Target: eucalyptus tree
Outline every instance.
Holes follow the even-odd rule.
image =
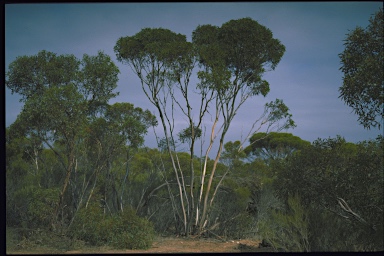
[[[100,116],[92,121],[86,129],[87,133],[84,137],[86,148],[87,159],[90,163],[89,166],[93,171],[93,185],[88,196],[87,205],[92,195],[97,183],[97,179],[102,170],[105,170],[103,188],[104,192],[102,196],[105,203],[108,203],[107,190],[112,190],[111,196],[112,202],[118,201],[118,209],[123,211],[124,205],[123,201],[124,191],[129,171],[129,162],[132,157],[132,151],[143,145],[144,141],[144,137],[149,127],[158,125],[156,119],[148,110],[144,110],[129,103],[116,103],[112,105],[107,105],[104,113]],[[113,166],[117,166],[116,168],[121,169],[125,166],[125,174],[121,180],[116,179],[113,170]],[[87,186],[83,188],[84,193]],[[89,178],[87,185],[91,180]]]
[[[188,95],[189,78],[193,67],[193,60],[192,47],[191,43],[186,42],[186,37],[166,29],[159,28],[155,29],[145,28],[135,35],[131,37],[120,38],[116,43],[115,50],[118,60],[128,64],[140,79],[142,88],[146,96],[158,111],[165,137],[165,145],[170,157],[178,186],[180,198],[180,206],[182,213],[179,213],[177,208],[173,209],[183,221],[184,225],[184,232],[187,233],[187,220],[186,201],[191,201],[192,193],[189,200],[187,197],[187,193],[183,193],[186,187],[183,176],[183,171],[178,166],[176,156],[172,153],[175,151],[174,126],[172,122],[173,106],[170,113],[166,111],[169,94],[173,94],[171,86],[177,78],[181,85],[182,75],[184,84],[180,87],[186,96]],[[187,102],[187,114],[191,107]],[[195,137],[196,136],[192,136],[192,145]],[[193,126],[190,132],[194,133]],[[193,177],[190,182],[193,184]],[[172,96],[173,101],[176,98]]]
[[[114,97],[118,94],[112,92],[117,85],[119,71],[115,64],[111,61],[110,57],[101,52],[94,56],[84,55],[82,60],[78,60],[74,55],[58,55],[52,52],[42,51],[32,56],[21,56],[11,63],[6,74],[6,86],[14,93],[22,95],[21,101],[25,103],[21,112],[11,127],[12,131],[22,137],[37,138],[54,152],[60,161],[65,172],[65,176],[60,193],[58,202],[54,211],[52,223],[54,225],[59,216],[60,211],[63,206],[63,200],[69,184],[72,172],[76,164],[76,143],[79,141],[82,129],[86,126],[90,118],[102,112],[109,99]],[[55,149],[53,142],[60,142],[63,149],[62,153]]]
[[[343,84],[339,89],[340,97],[358,116],[358,121],[366,128],[376,127],[380,128],[382,124],[384,116],[384,75],[383,71],[384,59],[384,22],[383,9],[381,8],[370,18],[368,28],[357,27],[347,34],[344,45],[345,47],[344,51],[339,55],[342,65],[339,69],[344,73]]]
[[[261,132],[253,135],[249,140],[250,144],[245,150],[248,155],[258,157],[267,161],[277,159],[281,159],[285,158],[290,155],[294,152],[301,149],[311,145],[310,142],[301,139],[301,138],[290,133],[280,133],[272,132],[268,134]]]
[[[177,213],[182,221],[186,235],[196,231],[202,234],[209,223],[209,210],[214,200],[214,196],[212,184],[223,147],[225,137],[233,120],[239,109],[249,97],[259,95],[266,96],[269,91],[269,83],[261,78],[263,73],[276,67],[284,53],[285,48],[278,39],[274,39],[271,31],[250,18],[228,21],[220,27],[209,25],[198,26],[192,36],[192,43],[186,41],[186,36],[161,28],[146,28],[132,36],[121,37],[117,42],[114,49],[118,60],[128,65],[140,79],[142,88],[151,103],[156,107],[163,128],[168,152],[171,159],[178,187],[181,213]],[[265,104],[263,114],[252,125],[246,139],[240,144],[239,151],[248,138],[262,127],[266,127],[267,131],[286,129],[295,126],[288,108],[281,99]],[[178,163],[176,148],[175,113],[178,109],[184,116],[187,124],[184,129],[178,133],[181,142],[187,142],[189,146],[190,159],[189,174],[189,192],[184,171]],[[195,142],[200,139],[204,142],[202,132],[210,130],[208,146],[203,154],[203,164],[196,188],[193,162]],[[217,138],[219,142],[212,168],[207,171],[207,165],[211,151]],[[197,76],[199,80],[192,88],[190,84],[195,68],[198,68]],[[211,128],[207,129],[206,121],[211,124]]]

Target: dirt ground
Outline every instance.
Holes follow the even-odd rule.
[[[104,253],[169,253],[176,253],[180,252],[185,253],[194,253],[211,252],[215,253],[226,252],[256,252],[267,251],[271,248],[258,248],[259,241],[245,240],[236,240],[222,241],[214,239],[204,239],[182,238],[170,238],[158,237],[154,242],[151,248],[147,250],[108,250]],[[65,254],[79,253],[83,253],[80,251],[69,251]]]
[[[95,254],[99,253],[108,254],[130,254],[128,253],[137,254],[144,253],[148,254],[157,253],[214,253],[237,252],[271,252],[273,248],[259,248],[260,241],[250,240],[232,240],[224,241],[216,239],[206,239],[166,237],[157,237],[153,243],[152,247],[146,250],[117,250],[106,247],[92,248],[86,248],[79,250],[72,250],[64,252],[51,252],[51,254]],[[36,250],[27,250],[29,251],[20,250],[12,252],[8,252],[8,254],[25,254],[46,253],[36,248]]]
[[[271,251],[271,248],[258,248],[259,241],[245,240],[235,240],[223,241],[212,239],[204,239],[182,238],[164,238],[160,237],[155,240],[151,248],[144,250],[107,250],[102,253],[122,253],[124,254],[131,253],[197,253],[214,252],[212,253],[231,252],[262,252]],[[86,253],[88,252],[82,251],[67,251],[66,254],[71,254]]]

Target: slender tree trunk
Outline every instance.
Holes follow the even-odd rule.
[[[185,207],[183,197],[183,190],[179,177],[178,172],[173,154],[171,150],[171,146],[169,140],[167,128],[165,122],[164,115],[158,102],[157,100],[155,105],[159,112],[159,113],[163,127],[164,132],[167,145],[168,152],[171,159],[173,170],[174,170],[176,179],[178,186],[180,198],[180,203],[183,216],[183,224],[185,233],[187,232],[186,227],[187,229],[187,219]]]
[[[192,220],[194,216],[194,166],[193,162],[194,148],[194,140],[195,142],[194,135],[194,129],[192,125],[191,129],[192,129],[191,135],[192,133],[192,138],[190,150],[191,155],[190,156],[190,188],[189,193],[190,203],[189,216],[187,224],[187,229],[186,227],[187,233],[186,231],[186,236],[188,236],[191,231],[191,228]]]
[[[209,154],[212,148],[215,137],[215,129],[219,119],[219,111],[220,109],[219,104],[216,103],[216,114],[214,122],[212,126],[210,138],[210,142],[207,150],[205,154],[205,158],[204,161],[200,187],[200,193],[197,206],[196,215],[196,221],[195,225],[198,226],[199,234],[201,233],[202,229],[202,224],[203,218],[202,220],[203,215],[200,216],[200,212],[203,207],[203,214],[204,212],[204,206],[202,206],[202,201],[204,189],[205,178],[207,169],[208,157]]]
[[[69,183],[73,165],[74,163],[74,149],[72,146],[68,159],[68,165],[64,182],[63,187],[59,195],[59,201],[54,212],[54,215],[52,219],[51,226],[51,227],[55,225],[56,224],[59,212],[60,207],[61,208],[65,192]]]
[[[209,192],[210,192],[213,179],[221,153],[223,146],[223,141],[224,137],[223,134],[220,140],[220,144],[219,147],[211,172],[207,186],[204,198],[204,201],[202,209],[202,214],[199,228],[200,232],[203,231],[208,220],[207,213],[209,210],[208,200],[209,196]]]

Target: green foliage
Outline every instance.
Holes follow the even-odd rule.
[[[28,214],[24,212],[29,207],[26,199],[34,201],[36,196],[46,195],[26,195],[25,188],[41,187],[42,190],[62,187],[59,196],[52,203],[56,208],[51,209],[52,220],[68,226],[75,215],[77,210],[93,196],[94,190],[98,190],[108,203],[112,203],[117,210],[124,202],[118,202],[118,194],[116,182],[111,174],[111,167],[122,164],[114,162],[127,152],[127,143],[132,149],[142,145],[144,141],[143,137],[149,127],[156,124],[156,119],[149,111],[145,111],[128,103],[116,103],[108,106],[108,101],[119,94],[113,92],[117,85],[119,70],[110,57],[101,52],[94,56],[84,55],[82,61],[78,60],[72,55],[58,55],[42,50],[37,55],[20,57],[10,64],[6,84],[12,92],[21,94],[24,105],[21,113],[7,131],[7,181],[11,186],[7,191],[7,204],[13,216],[24,216],[19,219],[37,218],[36,225],[44,225],[39,219],[46,219],[44,208],[39,203],[35,203],[36,209],[30,209]],[[16,217],[10,219],[9,223],[20,223]],[[25,195],[18,203],[18,197]]]
[[[258,193],[262,186],[263,176],[259,174],[267,167],[263,162],[256,164],[251,164],[243,162],[245,155],[243,151],[239,151],[240,141],[230,142],[225,144],[225,150],[221,159],[222,162],[225,163],[224,169],[231,171],[226,176],[218,190],[216,198],[211,211],[209,220],[214,229],[215,234],[234,239],[245,238],[254,235],[255,225],[255,209]]]
[[[138,154],[134,156],[134,157],[130,167],[131,171],[131,174],[129,179],[134,183],[144,183],[147,179],[148,181],[150,173],[153,171],[153,165],[149,158],[143,155],[138,155]]]
[[[5,234],[6,240],[6,247],[7,251],[11,250],[15,250],[17,247],[17,243],[19,239],[18,236],[16,229],[7,227],[6,230],[6,236]]]
[[[252,231],[254,218],[246,211],[251,192],[248,187],[238,187],[237,184],[226,182],[226,185],[221,187],[216,198],[215,203],[212,208],[210,216],[211,230],[217,235],[232,239],[242,239],[248,237]]]
[[[27,175],[29,170],[31,166],[30,162],[25,159],[24,150],[24,145],[28,143],[28,140],[25,138],[19,138],[12,141],[12,142],[7,140],[6,145],[6,180],[8,185],[6,189],[11,189],[13,190],[18,188],[24,179]],[[8,136],[8,130],[7,133]],[[12,190],[7,190],[10,191]]]
[[[149,248],[152,244],[154,236],[154,232],[152,223],[147,220],[143,218],[140,218],[136,216],[134,211],[130,209],[126,209],[121,216],[121,224],[123,228],[122,238],[115,238],[112,243],[115,247],[123,248],[138,249],[145,249]]]
[[[31,254],[61,254],[65,253],[69,250],[77,250],[84,249],[85,245],[84,241],[72,239],[70,237],[57,234],[44,228],[30,229],[23,228],[19,228],[7,226],[6,229],[6,250],[7,254],[18,254],[21,249],[23,253],[27,252]]]
[[[102,109],[109,99],[117,95],[111,92],[117,85],[117,80],[118,70],[108,56],[100,52],[94,58],[84,54],[82,65],[73,55],[62,55],[58,56],[50,52],[42,51],[34,56],[23,56],[16,59],[10,66],[7,76],[6,85],[12,92],[21,94],[25,103],[22,111],[13,125],[15,129],[25,134],[33,134],[48,141],[49,131],[55,140],[59,137],[73,138],[77,131],[85,121],[86,114],[93,113]]]
[[[6,85],[12,92],[21,94],[24,105],[15,122],[10,126],[11,134],[17,138],[26,138],[30,140],[39,142],[41,149],[43,144],[54,151],[60,165],[60,170],[63,175],[59,179],[62,183],[62,190],[58,199],[57,207],[52,213],[57,220],[60,208],[64,207],[63,201],[64,197],[69,198],[65,193],[71,179],[71,174],[76,164],[77,142],[81,140],[82,130],[87,126],[91,116],[102,112],[109,99],[117,95],[111,92],[117,87],[117,81],[118,69],[108,56],[101,52],[95,57],[84,55],[83,62],[78,61],[73,55],[58,55],[45,51],[41,51],[37,55],[20,57],[10,64],[9,70],[6,75]],[[35,163],[36,178],[44,173],[39,170],[40,155],[38,150],[34,150],[35,154],[33,159]],[[70,207],[74,207],[74,202],[67,202]],[[60,186],[57,182],[54,186]]]
[[[271,159],[279,159],[284,158],[288,156],[294,152],[303,148],[310,145],[310,142],[303,140],[300,138],[289,133],[283,133],[272,132],[268,133],[257,133],[253,135],[250,139],[250,145],[244,150],[248,155],[252,155],[251,154],[266,160]]]
[[[221,94],[232,91],[238,84],[246,84],[254,96],[261,94],[265,97],[269,91],[269,83],[261,79],[261,74],[265,72],[265,67],[275,68],[285,51],[285,47],[281,44],[279,40],[274,39],[271,31],[250,18],[227,21],[220,27],[209,25],[200,25],[194,30],[192,35],[193,43],[197,46],[200,63],[211,70],[200,72],[199,77],[211,84]],[[236,78],[233,84],[228,81],[230,77]]]
[[[239,108],[249,97],[259,95],[266,96],[270,90],[268,82],[262,79],[262,74],[269,69],[275,69],[285,51],[285,47],[278,40],[274,39],[271,31],[250,18],[228,21],[220,27],[209,25],[198,26],[193,32],[192,43],[186,41],[186,36],[161,28],[145,28],[135,35],[119,38],[114,48],[118,61],[128,65],[136,74],[141,81],[142,89],[152,104],[157,108],[163,128],[165,140],[160,141],[159,146],[163,152],[168,151],[175,177],[171,181],[179,186],[175,189],[168,188],[176,221],[181,220],[185,229],[183,233],[189,232],[190,226],[194,219],[199,219],[197,225],[201,231],[205,225],[206,217],[212,202],[221,183],[221,179],[216,179],[215,175],[227,175],[224,165],[218,165],[218,158],[211,166],[207,157],[202,164],[208,168],[202,168],[204,173],[200,178],[205,187],[200,186],[201,192],[204,198],[198,196],[198,188],[194,189],[195,179],[194,148],[195,140],[201,137],[202,130],[201,125],[208,114],[217,116],[212,129],[221,121],[220,132],[211,138],[218,137],[221,144]],[[268,123],[270,128],[284,129],[295,126],[288,108],[281,99],[265,104],[265,111],[262,124]],[[173,108],[171,114],[166,111],[170,105],[179,107],[188,120],[187,128],[177,133],[174,130]],[[186,166],[180,161],[182,157],[175,154],[176,139],[173,134],[177,134],[182,143],[190,143],[189,162]],[[200,81],[193,89],[189,87],[190,77],[197,61],[200,65],[197,74]],[[191,91],[198,95],[200,101],[195,104],[191,104]],[[198,109],[198,119],[195,127],[192,109]],[[217,113],[209,113],[213,108]],[[195,211],[194,207],[200,207],[199,211]],[[236,164],[242,165],[239,161],[235,160]],[[189,178],[184,174],[190,172]],[[171,104],[167,103],[170,96]],[[283,125],[278,124],[282,119]],[[177,99],[180,94],[182,100]],[[212,147],[213,140],[208,147]],[[208,175],[209,179],[203,180]]]
[[[228,57],[226,59],[228,67],[241,67],[242,71],[249,70],[255,70],[260,69],[262,64],[269,63],[273,70],[278,63],[285,51],[285,47],[281,44],[279,40],[273,38],[273,35],[271,31],[250,18],[243,18],[236,20],[231,20],[223,24],[220,28],[218,38],[220,42],[225,42],[224,47],[224,51]]]
[[[347,105],[351,107],[358,116],[358,120],[365,128],[376,127],[380,128],[384,117],[384,93],[383,89],[384,85],[384,75],[383,71],[384,59],[384,45],[383,40],[384,36],[383,27],[384,25],[383,10],[382,8],[370,18],[370,23],[366,29],[359,27],[350,32],[345,40],[345,49],[339,56],[341,60],[342,66],[340,70],[344,73],[343,84],[339,89],[340,97]]]
[[[243,161],[246,156],[246,155],[243,150],[242,150],[240,141],[231,142],[231,141],[224,144],[224,150],[221,157],[220,161],[222,162],[229,167],[235,170],[239,170],[243,164]]]
[[[17,209],[15,213],[19,215],[19,221],[18,225],[22,226],[23,228],[27,228],[31,229],[41,227],[48,227],[51,219],[54,208],[56,204],[59,193],[59,190],[56,188],[45,189],[35,186],[28,186],[15,191],[12,202],[9,206]]]
[[[343,218],[335,216],[333,213],[325,209],[311,205],[309,212],[309,220],[310,218],[309,228],[311,231],[309,238],[312,251],[323,251],[327,252],[334,251],[372,251],[376,250],[374,244],[379,244],[382,238],[377,237],[374,241],[370,241],[373,237],[364,231],[360,230],[356,230],[357,226],[353,223],[347,221]]]
[[[308,217],[308,212],[302,205],[300,201],[300,197],[297,195],[288,197],[288,208],[286,211],[276,210],[270,210],[270,216],[266,218],[261,218],[259,221],[259,231],[262,237],[267,240],[267,242],[271,244],[274,249],[278,251],[293,252],[310,252],[309,238]]]
[[[115,89],[118,81],[119,68],[114,64],[109,56],[100,51],[99,51],[97,56],[90,56],[85,53],[81,62],[82,66],[82,70],[78,73],[79,79],[79,90],[84,97],[89,102],[88,113],[91,114],[98,110],[98,108],[105,106],[108,103],[109,99],[116,97],[119,93],[112,93],[112,90]]]
[[[99,205],[95,201],[86,207],[80,210],[71,228],[71,233],[75,239],[83,240],[92,245],[108,245],[115,248],[134,249],[146,249],[151,246],[154,236],[153,224],[145,219],[138,217],[132,209],[126,208],[123,213],[114,215],[105,215]]]
[[[174,66],[175,61],[180,60],[179,58],[185,54],[189,55],[189,51],[188,47],[184,47],[186,44],[186,37],[187,36],[175,33],[167,29],[159,28],[145,28],[133,36],[123,37],[119,38],[114,48],[118,61],[129,64],[143,82],[150,86],[154,80],[161,82],[151,89],[158,90],[157,86],[164,86],[164,80],[167,76],[167,68]],[[152,72],[147,72],[143,68],[151,64],[161,68],[157,69]]]
[[[193,126],[193,130],[191,125],[190,127],[186,128],[183,130],[178,134],[179,138],[182,143],[189,142],[193,139],[200,138],[202,134],[202,130],[199,127]]]
[[[34,95],[42,95],[46,89],[53,86],[57,87],[70,84],[76,81],[78,71],[80,62],[76,59],[74,55],[60,55],[58,56],[54,53],[46,51],[40,51],[37,55],[31,56],[19,56],[9,66],[9,70],[6,75],[7,75],[6,86],[14,93],[18,93],[23,97],[23,101],[25,101]]]
[[[356,144],[348,143],[341,136],[334,139],[319,140],[315,141],[312,146],[293,155],[284,162],[275,163],[274,168],[277,173],[274,186],[281,198],[287,198],[289,193],[298,193],[301,197],[304,207],[319,207],[324,216],[318,216],[310,220],[311,226],[311,232],[322,234],[325,245],[316,244],[316,248],[320,250],[326,250],[330,248],[329,238],[324,238],[338,229],[354,239],[348,242],[361,250],[382,250],[383,242],[378,238],[383,236],[383,217],[384,199],[382,194],[384,181],[383,174],[383,138],[379,137],[376,141],[367,141]],[[328,227],[333,232],[325,233],[315,227],[322,228],[312,223],[321,221],[326,222],[331,218],[339,218],[338,224]],[[340,242],[338,247],[332,247],[333,250],[346,250],[345,246]],[[344,239],[341,234],[334,239]]]
[[[144,135],[146,134],[149,127],[157,125],[156,118],[147,110],[145,111],[138,107],[135,108],[133,104],[127,103],[116,103],[112,105],[106,105],[106,109],[104,114],[98,118],[94,118],[90,124],[84,130],[84,137],[88,138],[88,141],[94,144],[89,146],[94,146],[100,142],[102,147],[107,149],[103,154],[108,155],[115,151],[119,148],[123,148],[128,143],[132,148],[136,148],[142,145],[144,141]]]

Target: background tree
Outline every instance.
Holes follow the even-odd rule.
[[[156,118],[149,112],[128,103],[116,103],[110,106],[107,102],[118,94],[113,92],[117,85],[119,71],[109,57],[101,52],[94,56],[84,55],[82,60],[78,60],[72,55],[58,55],[44,50],[33,56],[21,56],[11,63],[7,76],[6,85],[15,93],[21,94],[24,105],[16,120],[7,130],[6,136],[7,158],[7,211],[8,215],[7,224],[18,228],[16,233],[38,242],[51,243],[52,232],[60,235],[66,241],[70,238],[80,238],[87,242],[108,244],[118,247],[148,247],[153,238],[153,230],[150,223],[138,217],[135,211],[131,209],[130,200],[125,197],[124,190],[128,184],[129,163],[135,151],[143,145],[148,128],[157,124]],[[137,170],[138,174],[146,179],[145,171]],[[95,216],[100,219],[96,221],[88,216]],[[127,229],[121,230],[123,224]],[[131,224],[132,219],[137,225]]]
[[[240,169],[243,166],[244,162],[244,158],[246,158],[246,153],[242,150],[238,150],[241,149],[241,143],[240,141],[230,142],[232,141],[228,142],[224,145],[224,150],[221,157],[220,161],[230,168],[236,169]]]
[[[122,211],[127,204],[126,195],[127,178],[129,174],[129,164],[135,151],[143,144],[145,135],[149,127],[156,124],[156,118],[148,111],[144,111],[140,108],[135,108],[131,103],[116,103],[112,105],[106,105],[104,113],[94,118],[83,131],[81,137],[81,143],[77,144],[78,152],[77,159],[82,171],[73,172],[72,186],[78,186],[77,196],[73,199],[76,203],[76,212],[83,206],[88,207],[90,200],[94,197],[101,197],[104,209],[104,213],[114,213],[117,211]],[[71,224],[76,215],[74,214],[71,220]],[[82,180],[85,182],[77,182],[76,179]]]
[[[87,115],[94,102],[98,102],[98,111],[102,111],[101,107],[107,104],[108,100],[117,95],[111,92],[117,85],[118,70],[109,57],[101,52],[96,56],[85,55],[82,62],[78,60],[72,55],[58,55],[43,50],[34,56],[25,56],[19,57],[10,64],[7,74],[6,86],[11,89],[12,93],[19,93],[22,97],[21,101],[25,102],[22,111],[10,129],[22,136],[37,137],[57,155],[66,173],[61,190],[52,223],[57,221],[67,188],[70,183],[71,175],[75,167],[76,157],[76,144],[80,137],[80,131],[88,124]],[[53,142],[59,142],[63,145],[61,153],[54,149]],[[97,85],[91,80],[89,70],[98,70],[93,75],[94,80],[99,81]],[[87,95],[92,90],[92,100],[87,99]]]
[[[310,142],[303,140],[299,137],[295,136],[290,133],[282,133],[270,132],[269,134],[265,133],[257,133],[252,136],[249,140],[250,144],[244,151],[249,155],[254,156],[268,161],[278,159],[284,159],[295,151],[303,148],[310,145]]]
[[[370,23],[366,29],[359,27],[356,28],[348,34],[344,44],[345,50],[339,56],[341,60],[342,66],[340,70],[344,73],[343,84],[339,89],[340,93],[340,97],[347,105],[351,107],[358,116],[358,120],[365,128],[376,127],[380,129],[384,116],[384,78],[383,74],[384,54],[384,34],[383,30],[384,24],[383,9],[380,9],[374,16],[370,18]]]

